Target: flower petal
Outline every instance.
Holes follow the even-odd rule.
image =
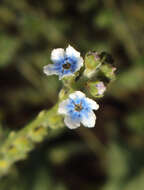
[[[83,66],[83,62],[84,62],[82,57],[81,57],[79,58],[78,58],[76,71],[81,70],[79,69]]]
[[[69,45],[66,49],[66,56],[69,57],[74,57],[79,58],[80,57],[80,53],[73,48],[73,47]]]
[[[55,65],[54,64],[50,64],[48,65],[43,67],[43,72],[47,75],[51,75],[56,74],[57,76],[58,72],[55,68]]]
[[[58,112],[60,114],[67,114],[68,112],[67,106],[69,102],[68,98],[67,100],[62,101],[59,105]]]
[[[88,113],[88,117],[84,116],[83,116],[81,121],[84,126],[90,128],[94,127],[95,126],[96,118],[96,117],[93,111],[92,111]]]
[[[60,48],[56,48],[58,49],[53,49],[51,53],[51,60],[54,62],[64,59],[65,55],[65,53],[64,49]]]
[[[93,100],[89,98],[86,98],[86,101],[89,105],[91,109],[96,110],[99,108],[99,105]]]
[[[86,97],[85,96],[85,94],[80,91],[77,91],[73,93],[68,96],[72,99],[80,98],[79,99]]]
[[[71,117],[70,116],[66,116],[64,120],[64,122],[68,128],[72,129],[76,129],[76,128],[80,127],[80,120],[75,120],[71,119]]]
[[[96,85],[96,89],[97,87],[98,93],[99,95],[103,95],[104,91],[105,93],[106,87],[103,82],[99,81],[101,82],[98,82]]]

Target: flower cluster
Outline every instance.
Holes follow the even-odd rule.
[[[100,107],[99,106],[95,101],[87,97],[86,97],[84,93],[80,91],[77,91],[69,95],[68,99],[67,99],[63,101],[59,104],[58,113],[64,115],[65,115],[64,122],[67,127],[71,129],[76,129],[74,128],[80,127],[81,124],[85,126],[86,127],[91,128],[95,126],[96,118],[95,114],[92,110],[96,110]],[[47,75],[54,75],[52,74],[58,75],[60,80],[64,77],[74,75],[74,73],[78,71],[83,65],[83,58],[81,57],[79,52],[75,50],[72,46],[69,45],[66,49],[66,51],[65,52],[63,48],[54,49],[51,54],[51,60],[52,60],[54,64],[50,64],[46,66],[44,66],[44,73]],[[101,89],[101,85],[97,87]],[[102,92],[100,91],[100,93],[104,93]]]

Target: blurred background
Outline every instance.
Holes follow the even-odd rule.
[[[37,145],[35,149],[31,152],[26,160],[18,162],[9,172],[8,175],[0,179],[0,190],[133,190],[144,190],[144,78],[144,0],[77,0],[70,1],[66,0],[1,0],[0,3],[0,147],[11,130],[17,131],[34,118],[41,110],[51,108],[57,101],[59,91],[61,87],[61,83],[56,76],[48,77],[43,74],[43,66],[50,63],[50,54],[53,48],[65,48],[69,43],[84,55],[87,51],[92,50],[109,52],[113,57],[117,68],[116,75],[116,80],[108,88],[104,98],[98,101],[100,108],[96,113],[97,117],[96,127],[93,129],[82,128],[75,130],[64,129],[60,134]]]

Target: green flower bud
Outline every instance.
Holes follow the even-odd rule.
[[[116,68],[109,64],[103,64],[100,68],[101,72],[105,75],[104,76],[111,80],[115,79],[115,75],[114,72],[116,69]]]
[[[103,82],[102,81],[98,81],[94,82],[91,81],[87,83],[87,89],[90,94],[94,97],[98,97],[99,98],[103,97],[104,91],[105,93],[106,88]]]
[[[94,75],[96,71],[101,65],[101,61],[98,53],[96,52],[88,52],[85,57],[85,69],[84,74],[85,76],[90,77]]]

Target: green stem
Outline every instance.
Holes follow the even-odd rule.
[[[5,141],[0,148],[0,177],[6,174],[11,166],[17,161],[24,159],[27,157],[29,152],[34,148],[35,144],[44,140],[47,136],[47,135],[50,137],[57,134],[57,133],[62,130],[57,130],[55,129],[60,129],[64,126],[63,119],[60,115],[57,114],[57,109],[58,105],[56,104],[53,108],[48,111],[42,111],[36,118],[36,119],[17,132],[11,132],[8,137]]]

